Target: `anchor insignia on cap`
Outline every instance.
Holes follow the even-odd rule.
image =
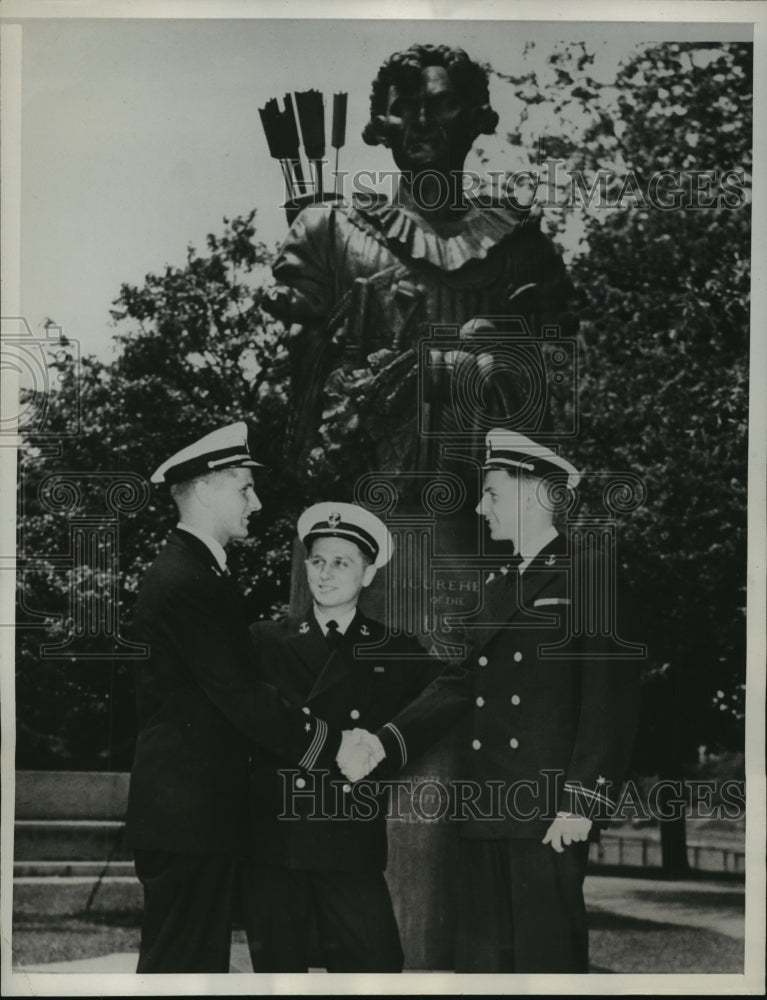
[[[328,524],[331,528],[335,528],[339,524],[341,520],[341,515],[338,513],[331,513],[328,518]]]

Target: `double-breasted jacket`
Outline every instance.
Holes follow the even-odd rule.
[[[413,703],[378,730],[389,759],[399,763],[418,754],[469,710],[472,718],[454,811],[463,835],[474,837],[541,837],[558,811],[574,812],[600,821],[609,817],[627,769],[638,721],[640,650],[621,642],[607,612],[614,597],[597,550],[575,551],[560,534],[520,573],[514,568],[488,576],[479,610],[467,625],[471,651],[464,662],[441,673]]]

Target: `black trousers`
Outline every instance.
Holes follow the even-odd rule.
[[[329,972],[402,972],[403,955],[388,888],[382,872],[307,871],[273,868],[245,858],[241,865],[242,910],[254,972],[306,972],[310,966],[312,931],[316,929],[319,958]]]
[[[456,958],[456,972],[477,973],[584,973],[588,972],[588,936],[583,888],[588,852],[588,843],[571,844],[560,854],[537,840],[512,839],[482,840],[462,838],[460,842]]]
[[[179,854],[159,851],[135,850],[136,873],[144,888],[144,913],[137,973],[176,973],[229,972],[232,922],[231,916],[235,879],[236,863],[234,855]]]

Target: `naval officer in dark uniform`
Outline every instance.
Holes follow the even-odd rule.
[[[321,777],[302,774],[283,754],[253,754],[253,800],[255,816],[250,858],[243,863],[244,913],[254,971],[307,972],[310,960],[310,939],[314,928],[322,962],[330,972],[400,972],[404,958],[384,872],[387,858],[387,796],[373,782],[352,786],[336,768]],[[410,702],[442,668],[414,638],[388,635],[384,625],[366,616],[357,605],[361,593],[392,554],[392,538],[384,523],[361,506],[330,501],[312,506],[298,520],[298,534],[306,549],[306,570],[313,603],[301,616],[276,622],[258,622],[251,629],[262,680],[274,685],[308,717],[319,715],[335,727],[375,730]],[[362,742],[355,748],[374,765],[380,758]],[[338,764],[348,768],[341,753]]]
[[[257,677],[247,623],[226,564],[225,546],[233,539],[247,537],[249,516],[261,507],[254,490],[253,469],[259,465],[250,453],[246,423],[238,423],[216,430],[170,458],[153,473],[152,482],[168,484],[181,518],[143,579],[137,601],[134,626],[137,638],[148,645],[148,658],[135,669],[139,730],[130,783],[127,814],[127,834],[144,891],[144,911],[138,972],[228,972],[236,857],[242,846],[246,823],[249,753],[256,745],[267,747],[303,769],[331,766],[342,741],[340,732],[331,731],[323,719],[289,704]]]
[[[587,973],[588,965],[587,923],[582,889],[593,821],[609,816],[628,765],[638,719],[639,691],[637,662],[622,658],[609,629],[599,629],[605,579],[599,545],[582,545],[576,531],[562,536],[555,527],[547,481],[575,490],[581,475],[568,461],[519,433],[499,429],[488,433],[483,495],[476,511],[486,519],[492,539],[513,541],[517,557],[486,580],[482,603],[470,630],[474,637],[466,663],[442,673],[411,705],[377,732],[389,766],[410,759],[445,732],[469,708],[474,715],[457,815],[460,825],[456,967],[459,972]]]

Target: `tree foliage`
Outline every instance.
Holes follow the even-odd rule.
[[[287,602],[293,517],[303,501],[282,461],[281,442],[288,411],[286,367],[281,344],[282,330],[261,309],[262,289],[270,262],[266,248],[255,239],[254,211],[245,217],[228,220],[222,236],[209,235],[204,256],[189,248],[185,265],[147,276],[141,288],[124,284],[114,305],[116,358],[108,363],[88,356],[77,367],[64,367],[60,385],[48,394],[44,437],[26,434],[20,487],[20,549],[25,555],[20,581],[17,671],[17,759],[21,767],[107,766],[129,768],[135,723],[130,662],[123,657],[87,659],[104,648],[98,637],[82,637],[67,657],[41,655],[41,645],[65,641],[79,608],[97,599],[104,582],[98,564],[104,541],[72,567],[72,511],[52,509],[43,500],[49,476],[75,484],[83,499],[73,516],[105,513],[103,490],[127,475],[144,480],[145,502],[119,516],[119,614],[123,633],[129,628],[131,606],[141,577],[174,522],[174,508],[166,491],[148,486],[149,474],[170,454],[217,426],[245,418],[256,427],[257,456],[266,468],[257,474],[257,490],[263,504],[257,531],[231,554],[254,618],[275,614]],[[71,434],[74,415],[80,412],[79,432]],[[45,442],[60,442],[52,450]]]
[[[710,177],[702,209],[683,201],[669,211],[638,199],[582,217],[583,241],[571,270],[581,294],[581,375],[578,398],[580,429],[575,455],[585,469],[634,471],[645,482],[647,501],[621,523],[620,555],[630,586],[630,601],[638,634],[649,643],[648,716],[643,748],[648,766],[668,755],[670,739],[687,760],[701,743],[713,750],[741,745],[745,686],[745,649],[750,205],[711,198],[726,171],[739,171],[747,192],[751,179],[752,53],[750,44],[671,44],[644,49],[607,86],[588,75],[591,62],[581,46],[564,46],[549,61],[564,86],[557,95],[547,94],[551,115],[565,130],[546,144],[568,158],[568,167],[593,178],[598,170],[608,171],[613,195],[630,171],[646,193],[652,176],[662,170],[677,172],[688,191],[702,173]],[[586,122],[580,145],[563,124],[578,111]],[[577,206],[564,204],[556,225],[564,233]],[[516,79],[512,85],[531,87],[530,79]]]

